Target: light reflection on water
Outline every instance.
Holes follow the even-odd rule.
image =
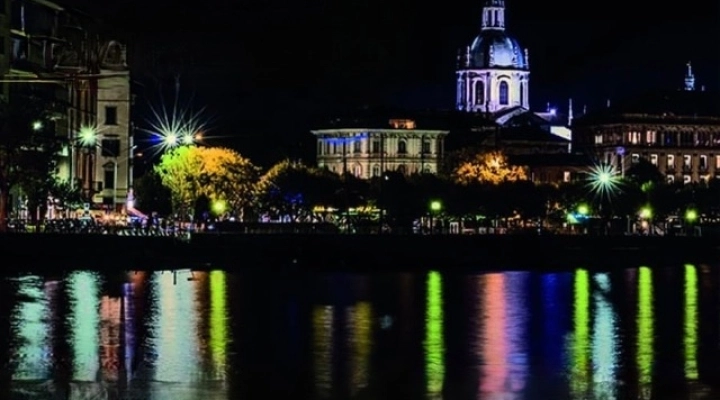
[[[533,399],[650,398],[661,393],[680,399],[686,386],[712,388],[720,370],[717,353],[701,357],[700,346],[715,352],[720,341],[720,313],[702,310],[719,310],[716,292],[719,283],[706,283],[720,274],[700,273],[694,264],[668,268],[641,268],[611,273],[581,269],[565,273],[499,272],[464,276],[433,271],[426,274],[353,277],[338,275],[307,278],[321,279],[326,290],[319,292],[316,285],[282,283],[282,278],[261,275],[247,276],[219,271],[192,274],[188,271],[106,275],[90,271],[75,271],[57,281],[36,275],[10,279],[15,292],[5,300],[12,328],[10,338],[12,377],[17,393],[70,391],[70,398],[105,398],[119,391],[147,400],[235,399],[240,391],[259,393],[281,392],[299,398],[417,398],[421,392],[424,398]],[[55,371],[60,365],[70,366],[66,385]],[[686,382],[669,390],[656,388],[665,382]],[[288,327],[279,333],[262,320]],[[394,381],[423,388],[387,386]],[[246,290],[250,287],[261,287],[262,295]],[[295,372],[283,366],[298,365]]]

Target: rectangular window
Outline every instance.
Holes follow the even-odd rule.
[[[657,133],[654,131],[647,131],[646,134],[646,143],[650,145],[655,144],[656,144],[657,140]]]
[[[720,170],[720,155],[716,155],[715,158],[715,166],[716,170]]]
[[[670,169],[674,169],[675,167],[675,159],[674,155],[670,154],[668,154],[667,157],[667,168]]]
[[[699,158],[699,168],[703,170],[706,170],[708,167],[707,156],[705,155],[700,155]]]
[[[105,125],[117,125],[117,107],[113,106],[106,106],[105,109]]]
[[[380,153],[380,142],[376,140],[372,142],[372,153],[376,154]]]
[[[120,139],[103,139],[101,143],[101,155],[104,157],[120,157]]]
[[[667,183],[669,184],[673,184],[675,181],[675,179],[674,175],[667,175]]]
[[[362,149],[362,142],[358,139],[356,139],[353,143],[353,152],[356,153],[361,153]]]
[[[594,143],[597,144],[602,144],[603,142],[603,135],[599,134],[598,134],[594,137],[595,139]]]
[[[115,174],[113,169],[109,169],[104,171],[104,185],[105,189],[114,189],[115,187]]]
[[[631,163],[635,164],[639,162],[640,159],[640,155],[638,154],[632,154],[631,157]]]
[[[650,157],[650,163],[655,166],[659,165],[658,164],[658,155],[656,154],[651,154]]]
[[[684,184],[688,184],[691,183],[692,180],[690,175],[683,175],[683,182]]]
[[[686,167],[691,167],[692,165],[692,156],[690,155],[684,155],[683,158],[683,166]]]
[[[422,153],[425,154],[430,154],[431,152],[431,144],[429,140],[424,140],[422,143]]]

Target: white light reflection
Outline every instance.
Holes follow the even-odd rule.
[[[617,397],[615,392],[617,357],[617,319],[612,304],[607,300],[610,294],[611,282],[608,273],[599,273],[593,276],[598,289],[593,295],[595,316],[593,328],[592,351],[593,373],[593,390],[595,398],[607,398],[611,399]]]
[[[98,278],[94,272],[82,271],[75,271],[68,277],[67,282],[70,301],[70,318],[73,360],[73,380],[80,381],[96,381],[99,366],[99,346],[98,329],[100,320]]]
[[[12,313],[11,324],[17,332],[17,345],[14,357],[17,366],[12,376],[13,380],[43,380],[49,377],[49,367],[51,362],[49,345],[48,302],[43,291],[43,279],[37,276],[26,276],[18,280],[18,293],[19,301]]]
[[[200,359],[197,346],[197,315],[193,302],[196,296],[194,282],[179,279],[175,285],[172,273],[155,272],[152,278],[153,303],[151,337],[151,348],[156,352],[156,359],[154,365],[154,376],[156,381],[169,382],[195,382],[200,376],[199,371]]]

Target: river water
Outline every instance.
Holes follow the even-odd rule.
[[[108,275],[92,271],[76,271],[58,276],[5,277],[0,282],[0,356],[3,399],[132,399],[213,400],[262,399],[278,396],[307,399],[664,399],[720,399],[720,269],[705,265],[678,265],[660,268],[643,267],[607,272],[583,270],[552,273],[529,272],[463,273],[426,272],[361,275],[339,274],[192,272],[133,272]]]

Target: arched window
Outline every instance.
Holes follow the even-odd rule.
[[[359,164],[355,164],[353,170],[353,175],[358,178],[362,178],[362,166]]]
[[[407,152],[407,145],[405,141],[406,140],[400,140],[398,143],[398,149],[397,153],[400,154],[406,154]]]
[[[373,177],[378,177],[380,176],[380,172],[381,170],[379,165],[375,164],[372,168],[372,173]]]
[[[406,175],[406,166],[404,164],[400,164],[397,168],[397,172],[404,175],[405,173]]]
[[[500,105],[508,105],[509,103],[509,87],[507,82],[505,81],[501,81],[499,85],[499,101]]]
[[[519,93],[520,105],[523,106],[525,105],[525,98],[524,87],[524,83],[521,82],[519,86]]]
[[[484,83],[485,82],[477,80],[475,86],[475,96],[476,104],[479,105],[483,105],[485,102],[485,92]]]

